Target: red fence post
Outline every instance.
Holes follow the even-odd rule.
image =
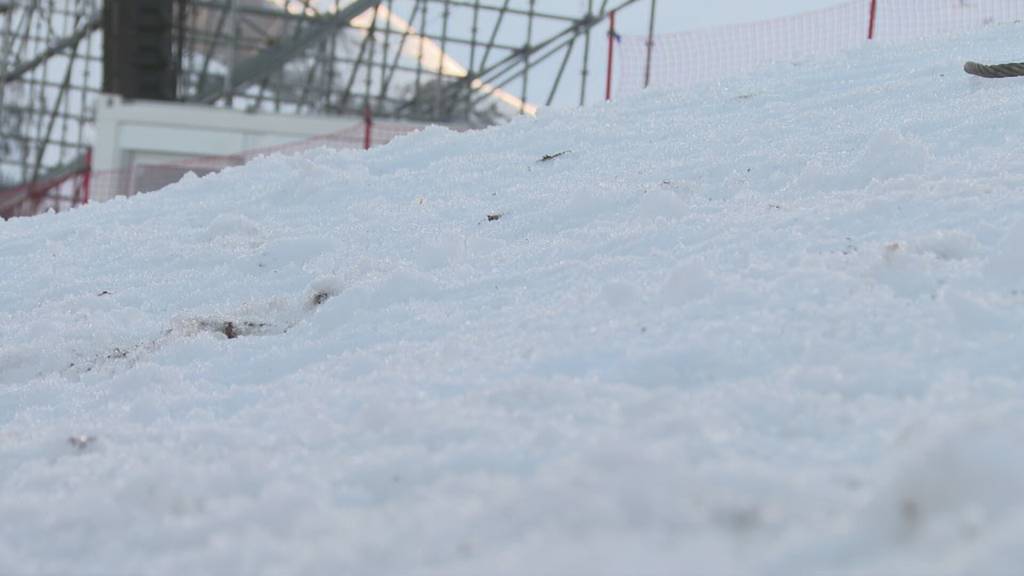
[[[872,41],[874,37],[876,17],[877,7],[877,0],[871,0],[870,7],[870,11],[868,33],[868,39]]]
[[[610,11],[610,21],[608,37],[608,58],[606,84],[606,101],[610,101],[612,96],[613,63],[614,57],[614,45],[616,34],[615,29],[616,11]]]
[[[369,150],[372,145],[372,128],[373,124],[372,111],[368,102],[364,107],[364,150]]]
[[[85,169],[82,182],[82,204],[88,204],[90,199],[90,189],[92,177],[92,158],[93,152],[91,148],[86,150],[85,159]]]

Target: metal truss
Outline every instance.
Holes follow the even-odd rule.
[[[185,53],[199,59],[184,62],[180,88],[182,99],[265,111],[360,115],[368,106],[377,117],[481,126],[536,108],[531,102],[550,104],[558,94],[574,54],[578,57],[577,72],[586,76],[591,30],[614,9],[621,9],[640,0],[588,0],[586,9],[566,8],[566,2],[551,0],[363,0],[344,5],[337,1],[277,0],[282,9],[242,0],[192,0]],[[538,78],[543,78],[545,94],[538,96]],[[536,74],[541,66],[548,66],[548,73]],[[584,80],[579,102],[586,99]]]
[[[371,113],[374,117],[475,127],[490,125],[566,97],[566,76],[580,75],[578,103],[586,103],[592,30],[613,10],[620,10],[641,0],[303,0],[174,0],[174,52],[177,63],[177,99],[242,110],[294,114],[346,115]],[[81,164],[93,137],[93,109],[102,87],[102,0],[0,0],[0,210],[16,193],[32,195],[34,184],[58,179]]]

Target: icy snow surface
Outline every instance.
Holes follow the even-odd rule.
[[[269,158],[141,197],[0,225],[0,574],[434,574],[438,575],[753,574],[1016,574],[1024,561],[1024,394],[1024,82],[969,79],[959,69],[966,58],[996,61],[1019,57],[1021,29],[1012,25],[970,37],[909,47],[874,46],[829,62],[786,67],[688,93],[659,93],[465,135],[433,128],[368,153],[319,151]]]

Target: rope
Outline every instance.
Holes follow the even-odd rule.
[[[964,64],[964,71],[970,74],[986,78],[1002,78],[1024,76],[1024,63],[1010,63],[994,65],[986,65],[970,61]]]

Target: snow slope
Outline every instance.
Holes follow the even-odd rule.
[[[834,61],[786,68],[688,93],[659,93],[466,135],[431,129],[367,153],[323,151],[265,158],[205,179],[190,178],[159,193],[0,225],[0,573],[479,574],[1015,574],[1024,559],[1024,465],[1017,453],[1024,427],[1024,83],[969,79],[958,70],[964,58],[998,61],[1020,52],[1018,25],[910,48],[874,46]]]

